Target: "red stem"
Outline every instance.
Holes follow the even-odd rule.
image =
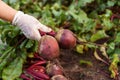
[[[114,14],[111,16],[111,20],[112,22],[114,18],[116,18],[120,19],[120,16],[116,14]]]
[[[50,35],[54,37],[56,34],[54,31],[52,31],[45,34]]]
[[[45,73],[45,67],[41,66],[34,66],[27,69],[28,70],[32,70],[30,71],[34,70],[32,71],[37,70],[39,70],[37,72]]]
[[[39,31],[42,37],[44,35],[49,35],[54,37],[56,34],[54,31],[49,32],[45,32],[40,30]]]
[[[50,79],[49,76],[43,73],[39,73],[29,70],[27,70],[27,73],[33,76],[35,76],[33,77],[39,79],[37,78],[42,78],[38,80],[40,80],[44,79],[42,80],[46,79],[44,80],[49,80]]]
[[[46,61],[40,61],[36,63],[29,67],[29,68],[33,69],[31,68],[35,68],[33,67],[36,66],[41,65],[46,63]]]
[[[35,52],[34,57],[39,59],[43,61],[45,61],[43,58],[38,55],[38,53],[36,53]]]
[[[21,74],[20,78],[27,80],[32,80],[24,74]]]

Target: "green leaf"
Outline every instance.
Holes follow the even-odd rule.
[[[93,1],[95,0],[78,0],[78,6],[82,6],[81,7],[88,5],[87,4],[92,2]]]
[[[110,54],[114,52],[115,48],[115,44],[116,43],[112,42],[108,44],[107,54]]]
[[[5,48],[5,44],[0,44],[0,58],[4,52]]]
[[[9,65],[5,68],[4,69],[2,75],[2,79],[5,80],[14,80],[18,77],[19,77],[22,72],[22,70],[23,60],[21,58],[17,57],[14,61],[9,64],[11,65]]]
[[[89,43],[91,44],[86,44],[87,47],[93,49],[97,48],[97,46],[93,44]]]
[[[115,48],[115,53],[119,55],[120,55],[120,48]]]
[[[64,11],[62,10],[58,11],[54,10],[52,10],[53,15],[55,16],[55,19],[58,25],[59,24],[61,23],[62,24],[66,19],[67,21],[67,18]]]
[[[75,11],[75,9],[73,8],[69,10],[68,13],[69,14],[77,21],[80,23],[83,23],[88,21],[90,19],[86,16],[88,15],[81,9],[78,10],[80,11]]]
[[[0,58],[0,73],[2,69],[3,70],[4,67],[9,64],[12,60],[12,57],[15,55],[13,55],[15,51],[16,50],[12,48],[12,50],[10,47],[10,50],[4,53]]]
[[[9,29],[4,29],[2,32],[1,37],[1,39],[4,43],[6,40],[6,39],[8,36],[7,37],[8,33],[12,30],[8,28]]]
[[[50,10],[50,6],[48,5],[46,5],[42,11],[42,15],[40,16],[42,16],[40,22],[48,26],[51,26],[54,30],[55,24],[56,26],[55,20],[52,16],[52,12]]]
[[[25,48],[30,48],[34,45],[34,41],[32,40],[28,40],[28,41],[25,46]]]
[[[108,31],[109,30],[113,28],[114,26],[113,22],[110,20],[110,19],[112,15],[113,14],[111,10],[106,9],[106,13],[101,15],[100,15],[102,23],[101,23],[103,27],[103,29]]]
[[[105,32],[104,30],[99,30],[99,31],[92,35],[90,40],[93,42],[94,42],[100,39],[108,37],[108,36]]]
[[[24,49],[26,44],[28,41],[28,39],[24,40],[20,45],[20,49]]]
[[[32,47],[30,48],[31,52],[36,52],[38,49],[38,42],[36,41],[34,41],[34,43]]]
[[[12,47],[8,47],[3,51],[5,52],[1,53],[0,59],[0,63],[1,63],[3,59],[7,56],[9,52],[11,52],[13,48]],[[3,47],[5,46],[1,47],[1,49],[5,48]]]
[[[98,13],[96,12],[98,11],[93,10],[95,11],[93,11],[89,14],[88,15],[89,17],[95,19],[99,17]]]
[[[21,31],[17,28],[14,28],[14,29],[9,32],[8,31],[8,36],[11,38],[15,38],[20,32]]]
[[[90,19],[85,23],[83,24],[84,28],[83,26],[82,32],[86,33],[89,32],[94,32],[96,24],[96,22],[94,20]]]
[[[11,3],[15,3],[19,0],[10,0],[9,3],[13,4]]]
[[[103,29],[106,30],[111,30],[109,29],[113,28],[114,24],[109,20],[111,19],[105,18],[104,17],[102,25],[104,26]]]
[[[115,5],[116,1],[107,1],[108,8],[109,7],[111,7]]]
[[[114,41],[116,42],[120,42],[120,31],[119,34],[118,32]]]

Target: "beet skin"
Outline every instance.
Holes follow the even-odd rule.
[[[42,36],[39,42],[38,51],[38,52],[40,55],[41,56],[46,59],[51,60],[58,57],[60,55],[59,50],[59,46],[56,39],[54,37],[47,35],[43,35],[45,36]]]
[[[52,63],[49,63],[46,67],[46,71],[49,76],[59,75],[63,75],[63,72],[61,67],[56,64]]]
[[[55,36],[55,37],[57,40],[61,48],[65,49],[69,49],[75,47],[76,43],[76,39],[72,31],[71,31],[67,29],[60,29]]]

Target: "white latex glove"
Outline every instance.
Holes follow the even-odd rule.
[[[50,32],[51,30],[51,28],[49,28],[42,24],[35,18],[34,17],[27,14],[22,13],[24,12],[18,11],[15,16],[12,22],[12,24],[18,26],[22,31],[25,36],[30,39],[34,40],[38,40],[39,41],[41,37],[41,36],[38,29],[39,29],[44,32]]]

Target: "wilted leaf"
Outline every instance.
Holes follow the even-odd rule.
[[[106,52],[106,48],[104,47],[100,47],[100,51],[101,51],[103,56],[104,56],[108,59],[109,58]]]
[[[83,53],[84,51],[83,52],[84,48],[84,45],[78,45],[80,44],[76,45],[76,51],[79,53]]]
[[[103,62],[107,64],[107,62],[101,58],[98,54],[96,50],[95,49],[94,54],[95,58],[98,60]]]
[[[81,65],[85,65],[84,64],[88,66],[93,66],[92,62],[84,60],[80,60],[79,62]]]
[[[113,54],[113,58],[111,63],[109,69],[111,72],[111,78],[114,78],[115,80],[116,76],[118,76],[118,66],[119,58],[117,54]]]

